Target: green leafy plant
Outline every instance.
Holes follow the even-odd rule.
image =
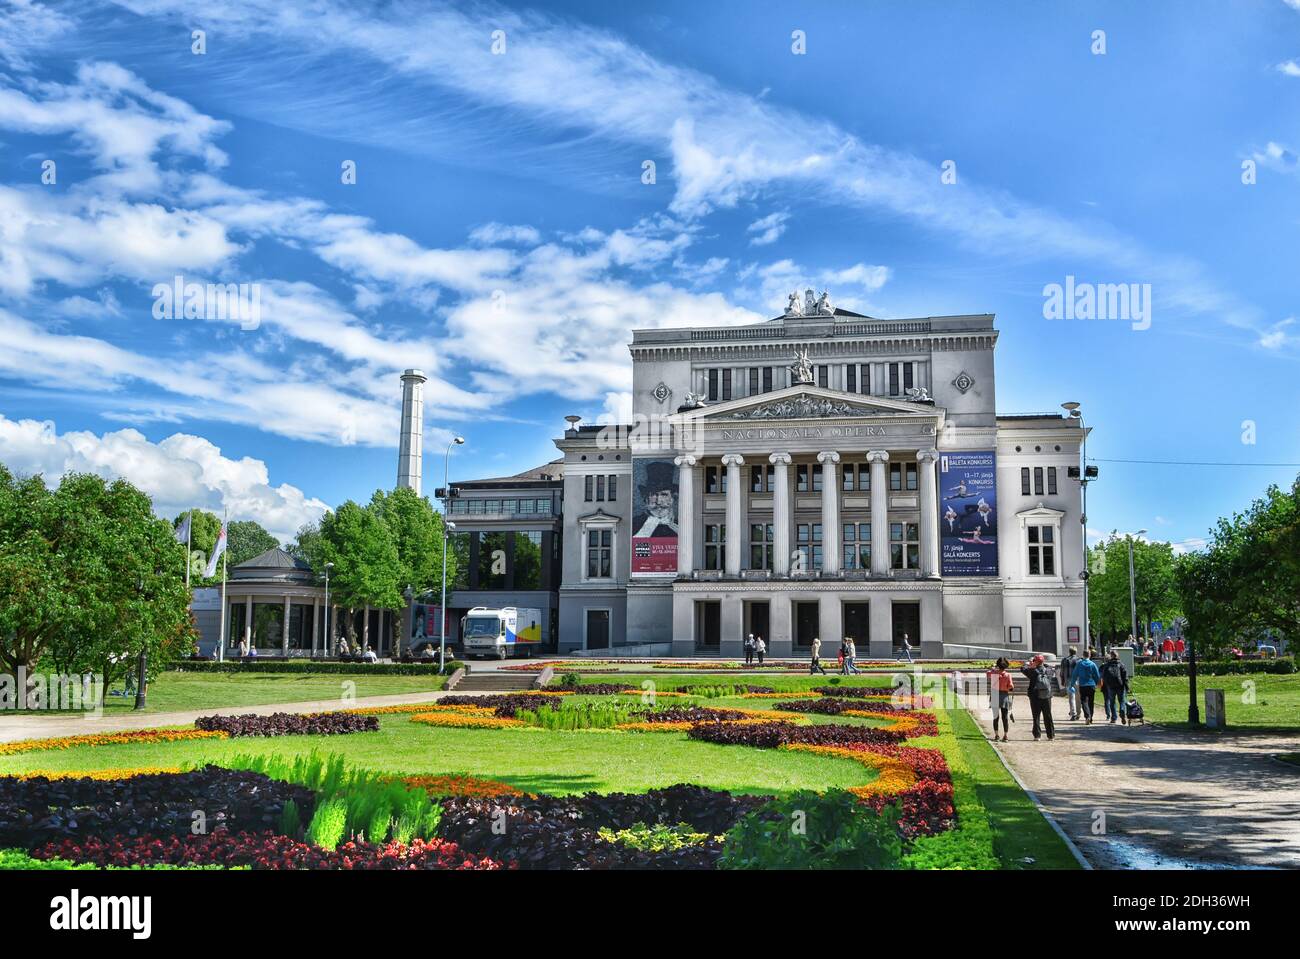
[[[301,835],[302,827],[300,810],[294,800],[288,799],[282,809],[280,820],[280,833],[293,838],[297,838]]]
[[[598,830],[599,836],[607,842],[618,843],[628,847],[648,852],[671,852],[690,846],[700,845],[708,841],[710,837],[707,833],[699,832],[685,822],[674,825],[637,823],[628,828],[616,830],[606,827]]]
[[[347,828],[347,801],[340,797],[335,797],[324,801],[318,804],[306,832],[306,838],[309,843],[331,851],[337,848],[344,838]]]
[[[899,834],[896,808],[887,805],[878,815],[846,790],[832,790],[822,794],[802,790],[744,817],[726,835],[719,867],[730,869],[896,869],[901,867],[903,848]]]

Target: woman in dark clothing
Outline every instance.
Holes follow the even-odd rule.
[[[1044,664],[1044,657],[1036,654],[1021,670],[1028,680],[1027,698],[1029,703],[1033,723],[1032,734],[1035,741],[1040,738],[1040,722],[1049,740],[1054,739],[1054,725],[1051,712],[1052,692],[1050,672]]]

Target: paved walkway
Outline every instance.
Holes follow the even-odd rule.
[[[98,718],[77,714],[17,715],[0,713],[0,743],[26,739],[69,736],[134,730],[144,728],[192,724],[199,717],[217,715],[268,715],[276,712],[299,713],[319,712],[351,708],[434,702],[450,693],[441,691],[395,694],[359,698],[347,704],[338,698],[303,702],[222,707],[173,712],[109,712]]]
[[[1094,725],[1058,720],[1055,741],[1032,739],[1030,717],[1024,696],[1018,696],[1009,741],[995,747],[1095,868],[1300,868],[1300,769],[1272,760],[1272,754],[1297,750],[1300,737],[1230,731],[1222,734],[1186,731],[1158,725],[1110,726],[1106,721],[1099,701]],[[993,733],[986,698],[971,696],[968,708],[989,737]],[[1092,833],[1097,811],[1105,814],[1105,834]],[[1053,702],[1054,717],[1068,716],[1064,697]]]

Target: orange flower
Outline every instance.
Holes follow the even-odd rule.
[[[465,775],[420,775],[401,778],[401,782],[411,788],[424,788],[432,797],[455,796],[474,798],[492,798],[517,795],[531,798],[531,794],[524,793],[516,787],[504,782],[490,779]]]
[[[145,775],[168,774],[178,774],[182,772],[181,767],[133,767],[131,768],[112,768],[88,771],[70,770],[46,770],[38,769],[10,775],[3,777],[24,780],[40,777],[53,780],[86,778],[98,781],[124,779]]]
[[[12,755],[26,752],[56,749],[66,749],[82,746],[92,746],[126,744],[141,742],[165,742],[200,739],[229,738],[225,732],[183,729],[155,728],[111,733],[89,734],[76,736],[29,740],[0,744],[0,755]]]
[[[468,714],[461,712],[427,712],[411,715],[411,721],[429,725],[450,728],[481,729],[492,729],[512,727],[521,727],[525,725],[521,720],[510,718],[500,718],[488,715]]]

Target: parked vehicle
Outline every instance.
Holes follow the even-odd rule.
[[[531,657],[541,644],[542,610],[534,608],[503,607],[498,609],[474,607],[461,619],[461,638],[465,657],[493,657],[503,660],[512,655]]]

